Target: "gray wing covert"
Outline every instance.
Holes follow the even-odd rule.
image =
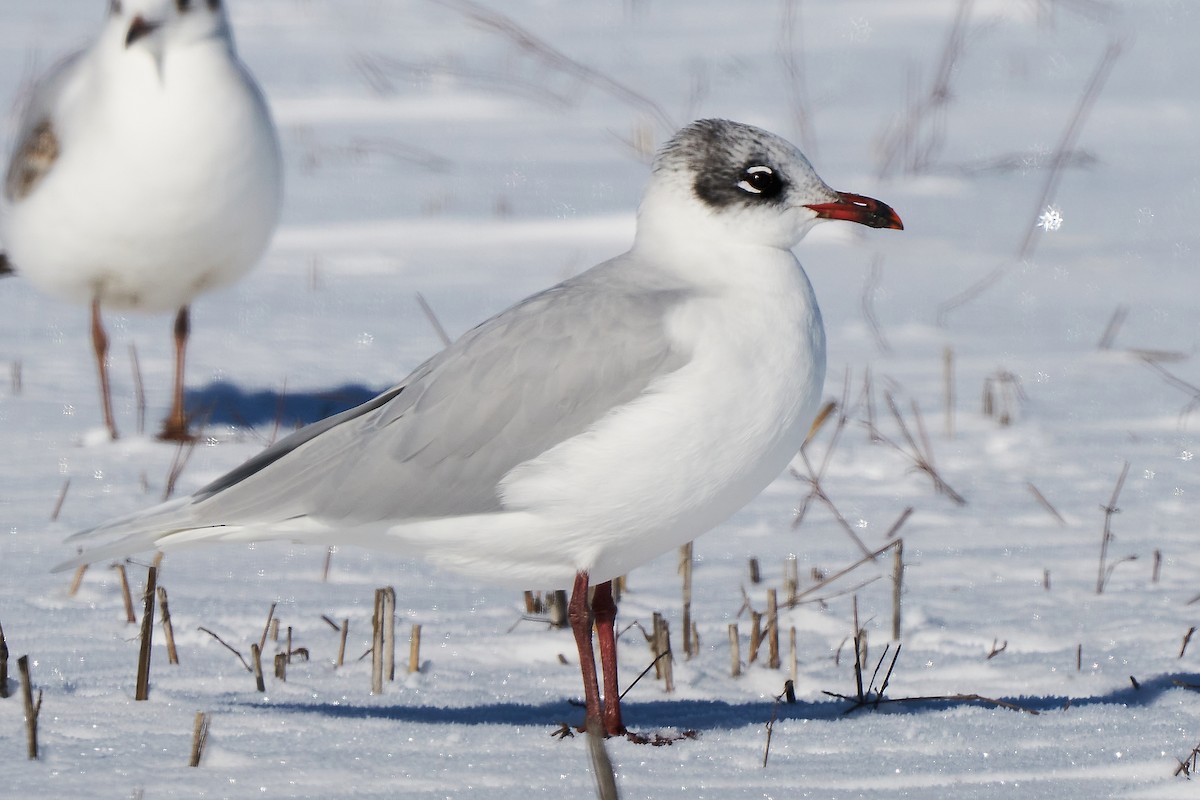
[[[315,435],[293,434],[297,443],[279,442],[285,452],[264,452],[265,465],[255,468],[248,462],[242,479],[218,481],[209,497],[220,497],[217,515],[232,510],[255,519],[280,519],[307,514],[353,524],[389,519],[426,518],[500,510],[497,483],[514,466],[583,431],[615,407],[636,397],[656,378],[682,366],[688,355],[674,350],[663,329],[666,310],[683,296],[677,291],[632,291],[616,281],[596,281],[592,271],[532,297],[477,327],[420,367],[400,386],[368,404],[366,411],[353,410]]]

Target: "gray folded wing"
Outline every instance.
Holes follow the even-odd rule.
[[[511,468],[584,431],[608,412],[641,394],[654,379],[681,366],[688,356],[673,347],[664,330],[664,316],[685,295],[673,289],[648,289],[621,279],[620,258],[535,296],[480,325],[413,372],[402,384],[361,407],[296,432],[196,494],[190,510],[195,526],[277,522],[307,516],[348,526],[385,520],[432,518],[500,510],[498,483]]]

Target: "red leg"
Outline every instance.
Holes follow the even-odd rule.
[[[599,644],[601,666],[603,674],[603,710],[605,731],[607,735],[620,735],[625,733],[626,729],[622,722],[618,682],[615,631],[615,622],[617,607],[613,599],[611,581],[606,581],[595,586],[592,604]]]
[[[568,616],[576,641],[583,681],[586,709],[586,725],[588,729],[603,730],[603,711],[599,691],[594,653],[592,643],[592,616],[588,600],[588,573],[579,571],[576,576],[568,607]]]
[[[106,334],[102,323],[99,298],[93,298],[91,309],[91,328],[92,340],[98,371],[103,414],[105,424],[109,432],[111,439],[116,440],[118,436],[113,415],[110,386],[107,365],[108,338]]]
[[[188,431],[188,423],[184,409],[184,382],[186,347],[190,329],[190,314],[188,306],[183,306],[178,311],[174,326],[175,358],[175,368],[172,407],[158,436],[159,440],[188,441],[192,438]]]

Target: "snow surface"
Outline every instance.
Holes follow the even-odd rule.
[[[869,642],[866,682],[891,638],[891,555],[813,593],[779,620],[798,635],[797,704],[774,704],[788,673],[757,662],[731,678],[727,625],[739,621],[743,661],[750,631],[742,591],[759,612],[794,553],[803,589],[859,559],[859,549],[820,500],[792,527],[810,485],[786,474],[734,519],[697,542],[693,609],[700,654],[682,657],[680,582],[673,553],[630,574],[621,626],[666,614],[677,652],[674,694],[648,676],[626,696],[627,722],[641,733],[698,732],[669,748],[609,741],[622,796],[665,798],[1186,798],[1198,790],[1177,768],[1200,742],[1200,641],[1180,652],[1198,617],[1196,367],[1200,184],[1195,161],[1200,8],[1179,0],[973,2],[941,107],[916,115],[908,152],[924,154],[915,168],[883,168],[886,136],[930,95],[959,2],[728,3],[711,0],[574,4],[527,0],[491,4],[573,63],[521,45],[459,1],[241,0],[231,8],[240,51],[270,96],[284,139],[288,185],[283,225],[261,267],[243,282],[197,303],[189,373],[192,407],[223,401],[177,482],[187,492],[241,462],[272,437],[283,391],[289,420],[327,413],[331,391],[351,400],[387,386],[440,346],[414,295],[421,292],[453,336],[525,295],[626,248],[651,147],[688,119],[720,115],[764,126],[799,141],[831,185],[889,201],[907,223],[903,234],[825,224],[797,248],[822,301],[831,344],[828,396],[848,396],[848,419],[821,486],[868,548],[880,547],[905,508],[902,648],[885,692],[888,698],[980,694],[1025,710],[968,700],[897,703],[857,710],[824,692],[853,695],[853,599]],[[49,567],[70,554],[66,533],[151,504],[162,495],[176,450],[140,435],[128,346],[136,341],[153,430],[169,401],[169,318],[111,317],[117,419],[127,438],[104,442],[82,308],[54,302],[12,278],[0,290],[0,361],[20,377],[0,382],[0,620],[11,652],[9,698],[0,702],[2,797],[588,797],[595,791],[585,738],[552,739],[557,723],[579,721],[579,679],[569,632],[522,619],[522,598],[402,560],[341,548],[323,581],[324,550],[277,546],[207,548],[167,557],[162,567],[182,663],[170,667],[157,629],[150,701],[134,702],[137,627],[126,624],[114,569],[93,566],[76,597]],[[105,2],[0,4],[0,97],[15,98],[32,75],[93,34]],[[369,637],[374,588],[396,586],[401,643],[411,622],[423,624],[422,669],[370,694]],[[271,606],[310,656],[260,693],[235,656],[197,627],[205,625],[247,656]],[[893,445],[871,441],[862,384],[869,369],[878,431],[907,449],[885,390],[918,440],[916,403],[940,476],[967,501],[958,506]],[[1042,197],[1058,145],[1107,46],[1122,46],[1051,195]],[[39,761],[27,761],[15,657],[28,653],[42,705]],[[1105,592],[1095,592],[1106,506],[1125,461],[1131,467],[1113,513]],[[636,626],[622,636],[622,685],[629,685],[651,658]],[[195,712],[211,713],[211,734],[200,768],[186,766]],[[1010,425],[981,413],[987,379],[1009,393]],[[947,433],[942,353],[954,351],[954,432]],[[321,618],[350,619],[348,665],[334,669],[338,636]],[[946,302],[997,269],[997,280],[953,309]],[[828,425],[808,450],[815,469],[824,461],[834,427]],[[1118,306],[1128,311],[1107,349],[1097,346]],[[1050,205],[1062,215],[1059,229],[1034,228]],[[764,583],[749,583],[749,557],[762,562]],[[130,566],[136,596],[146,572]],[[49,516],[69,480],[57,522]]]

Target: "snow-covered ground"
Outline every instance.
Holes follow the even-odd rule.
[[[624,798],[815,797],[1003,798],[1195,797],[1196,786],[1176,769],[1200,742],[1200,642],[1183,647],[1200,618],[1197,427],[1200,174],[1195,167],[1200,7],[1176,0],[979,0],[966,6],[961,39],[945,54],[960,2],[727,3],[638,0],[600,4],[243,0],[231,6],[239,49],[269,94],[284,141],[288,185],[284,222],[262,265],[245,281],[196,304],[189,376],[193,408],[226,397],[177,481],[187,492],[241,462],[274,435],[278,391],[311,416],[331,390],[384,389],[440,346],[415,297],[421,292],[452,336],[527,294],[626,248],[650,151],[678,125],[704,115],[757,123],[799,142],[831,185],[888,201],[907,223],[903,234],[822,225],[798,249],[822,301],[831,346],[827,396],[846,399],[847,421],[824,470],[821,487],[867,549],[880,548],[905,508],[901,650],[888,679],[887,698],[982,695],[857,709],[825,692],[854,695],[854,603],[869,644],[865,682],[892,639],[892,555],[860,567],[781,612],[784,669],[753,663],[731,678],[728,624],[738,622],[746,661],[750,621],[795,555],[802,591],[859,559],[862,551],[820,499],[792,526],[811,484],[786,474],[732,521],[697,541],[692,612],[701,639],[697,656],[682,656],[680,585],[674,553],[631,573],[618,622],[648,627],[656,610],[672,623],[675,693],[649,675],[626,695],[627,722],[641,733],[697,732],[671,747],[607,743]],[[151,431],[168,406],[170,319],[111,316],[119,442],[104,442],[83,309],[40,296],[18,277],[0,285],[0,387],[0,620],[10,651],[10,698],[0,701],[2,797],[589,797],[595,789],[585,740],[551,738],[559,722],[578,722],[579,678],[569,632],[525,620],[522,597],[395,558],[340,548],[324,580],[325,551],[281,546],[212,548],[171,555],[161,565],[182,663],[171,667],[157,629],[149,701],[133,701],[138,628],[126,622],[115,569],[93,566],[75,597],[50,567],[71,553],[65,534],[159,499],[177,451],[136,433],[138,413],[127,345],[137,342]],[[27,79],[94,33],[105,2],[0,4],[0,97],[15,99]],[[423,625],[422,669],[370,694],[369,638],[374,589],[395,586],[402,644],[411,622]],[[271,607],[309,655],[259,693],[236,657],[198,626],[205,626],[248,657]],[[40,760],[28,762],[15,658],[27,653],[41,693]],[[623,686],[651,662],[636,626],[621,637]],[[889,394],[905,424],[962,505],[915,467]],[[1129,473],[1114,505],[1104,593],[1096,593],[1106,510],[1125,462]],[[775,704],[788,674],[787,632],[797,630],[797,704]],[[202,765],[187,767],[196,711],[212,715]],[[346,666],[334,669],[339,636],[321,617],[351,620]],[[943,353],[953,352],[953,432],[948,431]],[[819,470],[834,434],[829,424],[808,449]],[[984,385],[992,385],[997,414],[983,414]],[[748,558],[761,561],[763,583],[749,582]],[[1034,228],[1051,205],[1063,222]],[[1076,111],[1097,74],[1095,102]],[[146,571],[129,566],[136,597]]]

